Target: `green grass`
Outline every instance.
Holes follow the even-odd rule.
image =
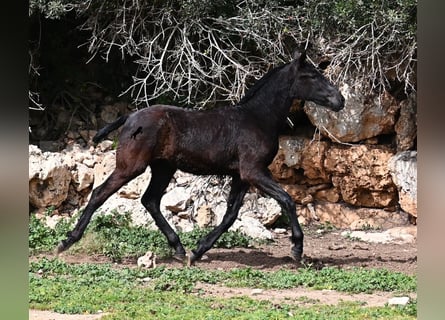
[[[117,267],[112,264],[69,264],[57,259],[43,258],[36,262],[31,262],[29,268],[29,302],[31,308],[54,310],[61,313],[95,313],[99,310],[109,313],[104,319],[237,319],[283,319],[292,314],[301,319],[325,319],[329,318],[342,319],[415,319],[417,309],[415,301],[404,307],[392,307],[388,306],[376,308],[365,307],[361,304],[342,303],[336,306],[317,305],[305,307],[290,303],[275,304],[271,302],[254,300],[247,297],[241,297],[224,299],[201,296],[193,289],[197,282],[236,287],[251,287],[269,289],[294,288],[301,286],[316,289],[333,289],[346,292],[371,292],[376,290],[407,293],[416,291],[416,277],[382,270],[353,269],[348,271],[336,268],[326,268],[319,271],[309,268],[294,271],[282,270],[275,272],[267,272],[246,268],[225,271],[203,270],[196,267],[178,269],[159,267],[153,269],[123,268]],[[351,279],[358,279],[351,283]]]
[[[95,313],[100,310],[108,314],[102,319],[286,319],[290,318],[303,319],[416,319],[417,305],[416,300],[403,307],[367,307],[362,303],[341,303],[335,306],[316,304],[304,306],[288,301],[278,304],[267,301],[260,301],[245,297],[222,298],[202,296],[195,288],[197,283],[217,284],[221,286],[272,289],[288,289],[304,287],[316,290],[328,289],[351,293],[382,291],[404,294],[416,292],[416,277],[386,270],[357,268],[346,270],[329,266],[320,270],[313,269],[310,265],[297,271],[283,269],[269,272],[248,268],[240,268],[229,270],[203,270],[198,267],[141,269],[133,267],[123,267],[117,264],[69,264],[57,259],[42,258],[29,264],[29,308],[57,311],[61,313]],[[159,256],[167,256],[172,253],[165,238],[159,231],[132,225],[129,214],[113,214],[94,218],[81,241],[70,249],[71,255],[79,252],[105,254],[115,262],[125,258],[137,257],[149,250],[153,251]],[[52,230],[31,214],[29,228],[29,239],[30,255],[53,250],[77,220],[77,216],[60,222]],[[227,232],[219,239],[215,246],[227,248],[252,246],[256,241],[235,232]],[[186,248],[194,248],[199,239],[207,233],[209,229],[196,229],[191,232],[179,234]]]
[[[84,237],[69,250],[74,253],[102,254],[110,258],[115,262],[119,262],[126,258],[136,258],[143,255],[148,251],[152,251],[159,257],[167,257],[173,254],[164,235],[157,229],[148,228],[145,226],[136,226],[132,224],[130,213],[120,214],[115,212],[109,215],[99,215],[93,219],[85,232]],[[33,215],[31,215],[29,225],[29,246],[30,254],[34,254],[51,251],[57,246],[60,241],[66,237],[66,233],[71,230],[77,220],[78,216],[75,216],[67,220],[62,220],[56,225],[55,229],[51,229]],[[260,242],[237,232],[230,231],[222,234],[213,247],[217,248],[247,247]],[[195,248],[198,241],[212,229],[203,229],[197,228],[190,232],[180,232],[178,233],[184,246],[188,249]]]
[[[78,216],[68,219],[63,219],[59,221],[56,225],[54,229],[49,228],[42,220],[38,218],[33,214],[31,213],[29,223],[29,234],[28,238],[29,250],[30,254],[47,251],[53,250],[58,243],[65,238],[66,234],[71,228],[73,223]],[[48,211],[47,214],[51,214]]]

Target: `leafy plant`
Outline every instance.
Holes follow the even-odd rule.
[[[257,241],[238,232],[232,231],[229,230],[221,235],[221,237],[215,242],[214,247],[217,248],[247,247]],[[197,227],[189,232],[180,232],[179,235],[183,244],[187,248],[194,248],[199,240],[208,234],[212,229],[210,228],[201,228]]]
[[[208,270],[197,268],[172,268],[160,267],[145,270],[118,266],[111,264],[69,264],[58,259],[43,258],[29,264],[29,302],[31,308],[54,310],[61,313],[94,313],[100,310],[108,313],[103,319],[184,319],[235,318],[262,319],[269,318],[284,319],[292,315],[302,319],[349,319],[353,318],[366,319],[415,319],[417,311],[417,304],[415,300],[403,307],[389,307],[371,308],[361,303],[341,303],[336,306],[326,306],[318,303],[313,306],[303,307],[291,302],[278,305],[268,301],[258,301],[245,297],[225,299],[196,295],[194,287],[197,282],[236,287],[244,286],[269,289],[292,288],[300,286],[311,287],[315,289],[331,289],[349,292],[389,291],[412,292],[416,290],[415,277],[383,270],[366,270],[362,269],[344,270],[333,268],[318,270],[308,268],[297,271],[283,270],[272,272],[266,272],[249,268],[242,268],[224,271]]]
[[[164,257],[171,256],[173,251],[168,244],[167,240],[163,234],[157,229],[153,229],[148,226],[139,225],[137,226],[132,223],[131,214],[127,212],[123,214],[114,211],[106,215],[99,215],[92,220],[79,244],[74,245],[72,250],[75,251],[83,250],[89,253],[100,253],[112,259],[113,261],[118,262],[125,258],[136,258],[144,254],[148,251],[152,251],[159,257]],[[214,245],[214,247],[222,248],[247,247],[253,244],[254,240],[238,232],[229,231],[223,234]],[[199,239],[206,235],[212,229],[206,229],[196,228],[190,232],[180,232],[178,233],[184,246],[188,249],[195,248]]]
[[[77,219],[77,215],[67,219],[63,218],[59,221],[53,229],[47,226],[41,218],[37,218],[35,214],[30,214],[29,226],[28,233],[28,244],[30,252],[47,251],[53,250],[60,241],[65,238],[67,232],[72,228],[73,222]]]

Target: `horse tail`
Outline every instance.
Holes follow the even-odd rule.
[[[118,118],[117,120],[110,124],[99,130],[96,135],[92,139],[94,143],[97,143],[107,136],[109,133],[117,129],[125,123],[129,115],[127,114]]]

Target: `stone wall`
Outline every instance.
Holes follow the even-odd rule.
[[[356,229],[365,226],[384,228],[404,224],[417,218],[417,191],[416,112],[415,95],[398,102],[387,93],[377,97],[358,96],[355,85],[345,86],[341,88],[346,98],[346,108],[337,113],[318,108],[314,104],[306,103],[303,110],[307,117],[310,134],[294,134],[281,136],[279,150],[270,168],[275,178],[295,200],[300,221],[305,224],[313,221],[328,222],[340,228]],[[59,152],[42,151],[34,145],[29,145],[29,201],[33,212],[43,212],[51,207],[53,216],[72,215],[85,205],[92,190],[105,180],[114,168],[114,158],[113,141],[107,140],[94,147],[89,140],[95,132],[86,130],[81,138],[88,143],[79,146],[72,138],[68,146]],[[162,200],[161,208],[165,216],[175,228],[187,231],[196,226],[214,226],[220,222],[225,211],[229,180],[216,177],[198,177],[178,171]],[[267,238],[271,236],[268,229],[274,225],[281,215],[280,208],[274,200],[265,198],[252,188],[247,195],[238,220],[233,227],[251,235]],[[108,213],[114,210],[121,212],[130,211],[136,224],[152,225],[151,219],[139,200],[150,180],[150,168],[145,173],[125,186],[109,199],[98,211]],[[116,107],[109,106],[103,110],[100,116],[106,123],[116,118],[105,111],[124,112]],[[68,137],[76,135],[69,133]]]

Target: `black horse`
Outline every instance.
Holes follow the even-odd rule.
[[[114,193],[127,183],[145,171],[147,166],[151,167],[151,181],[141,200],[144,206],[152,216],[156,224],[166,237],[170,246],[175,249],[175,258],[185,259],[187,255],[179,238],[163,216],[160,209],[160,201],[166,188],[177,169],[199,175],[228,175],[232,177],[230,193],[227,202],[227,210],[221,223],[198,242],[197,248],[188,255],[188,265],[192,264],[211,248],[215,242],[235,221],[247,190],[252,185],[277,201],[289,218],[292,231],[291,240],[292,244],[291,257],[300,262],[303,250],[303,234],[297,218],[295,205],[291,197],[273,180],[268,167],[278,150],[278,132],[285,124],[293,99],[309,100],[335,111],[341,110],[344,106],[344,97],[313,65],[306,61],[304,53],[295,52],[293,61],[275,68],[258,80],[237,105],[218,108],[207,111],[188,110],[174,106],[162,105],[155,105],[121,117],[113,123],[100,130],[92,140],[97,143],[112,131],[124,125],[120,134],[116,155],[116,167],[106,181],[95,189],[76,226],[58,246],[59,253],[67,249],[81,238],[94,212]]]

